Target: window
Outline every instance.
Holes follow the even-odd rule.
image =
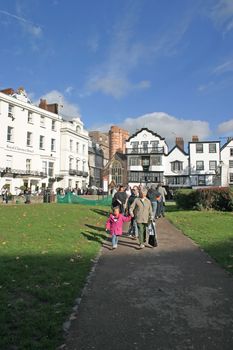
[[[40,117],[40,125],[41,127],[45,127],[45,117],[41,116]]]
[[[52,120],[51,130],[52,129],[54,131],[56,131],[56,121]]]
[[[133,142],[131,142],[132,149],[132,153],[138,153],[138,148],[139,142],[137,141]]]
[[[233,173],[229,173],[229,182],[232,183],[233,183]]]
[[[28,111],[28,123],[31,123],[32,125],[33,121],[33,116],[32,112]]]
[[[140,158],[136,157],[130,157],[129,160],[129,166],[136,166],[140,165]]]
[[[6,167],[9,169],[13,168],[12,167],[12,161],[13,157],[11,155],[7,155],[6,158]]]
[[[114,161],[112,165],[111,174],[112,172],[112,180],[117,184],[122,184],[123,180],[123,177],[121,163],[118,161]]]
[[[76,142],[76,153],[79,153],[79,142]]]
[[[9,103],[8,110],[8,117],[13,118],[14,116],[14,106],[10,104]]]
[[[40,149],[44,149],[44,136],[40,135],[39,143],[39,147]]]
[[[206,185],[205,176],[198,176],[198,185]]]
[[[233,160],[229,160],[229,168],[233,168]]]
[[[216,153],[216,144],[214,143],[210,143],[209,146],[209,153]]]
[[[204,161],[196,161],[196,170],[204,170]]]
[[[158,155],[159,156],[152,156],[151,159],[151,165],[156,166],[162,165],[162,157]]]
[[[196,146],[196,153],[203,153],[203,144],[201,143],[197,143]]]
[[[79,133],[81,132],[81,127],[79,126],[76,127],[76,132]]]
[[[152,151],[156,151],[158,147],[159,143],[159,141],[151,141],[151,143]]]
[[[85,154],[85,145],[83,145],[83,154]]]
[[[78,172],[79,168],[79,161],[81,160],[77,159],[76,160],[76,169]]]
[[[32,146],[32,133],[31,132],[27,132],[27,146]]]
[[[73,140],[70,140],[70,150],[72,153],[73,149]]]
[[[85,163],[87,162],[83,161],[82,167],[82,171],[85,172]]]
[[[69,158],[69,170],[72,170],[73,168],[73,158]]]
[[[230,148],[230,156],[233,156],[233,148]]]
[[[13,134],[14,128],[9,126],[8,125],[7,132],[7,141],[9,142],[13,142]]]
[[[173,161],[175,162],[171,162],[171,170],[174,172],[178,171],[182,171],[183,169],[183,162],[179,161]]]
[[[148,157],[143,157],[142,160],[142,166],[145,167],[149,167],[150,165],[150,158]]]
[[[31,171],[31,159],[26,159],[26,171],[29,172]]]
[[[217,161],[209,161],[209,170],[216,170],[217,168]]]
[[[42,170],[45,176],[46,174],[47,176],[47,161],[42,161]]]
[[[142,152],[144,153],[148,153],[148,141],[143,141],[141,142],[142,146]]]
[[[53,177],[54,175],[54,163],[52,162],[48,162],[48,175],[49,177]]]
[[[56,151],[56,140],[52,138],[51,141],[51,151],[54,152]]]

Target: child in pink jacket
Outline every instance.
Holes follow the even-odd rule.
[[[106,231],[110,231],[110,233],[112,237],[112,248],[115,249],[117,248],[118,240],[118,236],[122,235],[122,230],[123,224],[124,222],[128,222],[131,220],[131,216],[129,216],[127,217],[120,213],[120,209],[119,207],[115,207],[114,209],[113,207],[113,213],[111,214],[110,215],[106,223]]]

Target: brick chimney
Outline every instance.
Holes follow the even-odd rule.
[[[48,110],[48,108],[46,99],[40,99],[39,108],[41,108],[45,110]]]
[[[192,142],[199,142],[199,137],[197,135],[193,135],[192,138]]]
[[[184,150],[184,139],[181,137],[176,137],[176,146],[177,146],[182,150]]]
[[[48,104],[47,106],[47,110],[53,113],[58,114],[58,104],[56,103],[52,103],[54,104]]]
[[[11,88],[7,88],[0,91],[1,92],[7,95],[13,95],[14,94],[14,90]]]

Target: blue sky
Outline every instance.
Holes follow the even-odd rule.
[[[0,88],[24,86],[36,104],[42,95],[50,102],[57,102],[62,106],[61,111],[66,118],[80,115],[87,128],[105,130],[109,125],[118,124],[132,131],[143,126],[150,128],[172,141],[175,136],[184,136],[186,141],[194,134],[198,134],[201,139],[211,139],[233,134],[233,0],[84,0],[2,0],[0,4],[1,57]]]

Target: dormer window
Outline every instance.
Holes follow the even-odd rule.
[[[81,127],[78,125],[76,128],[76,132],[79,133],[81,132]]]
[[[173,161],[175,162],[171,162],[171,169],[173,172],[182,171],[183,169],[183,162],[179,161]]]
[[[46,117],[42,116],[40,118],[40,125],[41,127],[45,127],[45,118]]]

